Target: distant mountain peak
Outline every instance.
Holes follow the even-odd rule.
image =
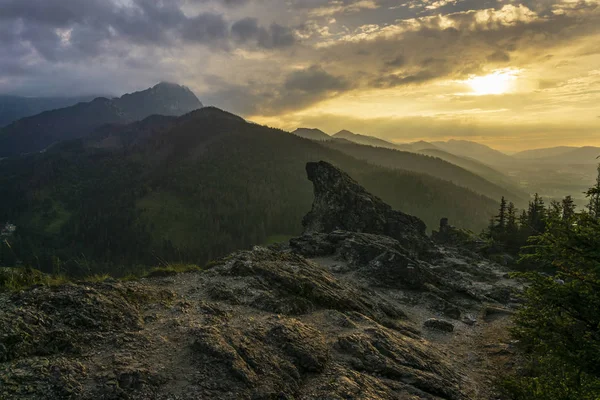
[[[337,139],[344,139],[358,144],[393,149],[398,149],[398,146],[395,144],[379,138],[367,135],[357,134],[347,130],[342,130],[332,136]]]
[[[327,134],[321,130],[317,128],[309,128],[299,127],[301,128],[297,128],[295,132],[300,131],[306,131],[319,132],[325,134]]]
[[[442,150],[461,157],[469,157],[489,165],[495,165],[510,164],[514,159],[506,154],[501,152],[486,145],[474,141],[454,139],[451,139],[447,141],[437,141],[432,143]]]
[[[55,143],[66,140],[85,137],[91,135],[94,130],[106,124],[123,123],[129,123],[142,120],[152,115],[175,116],[181,116],[203,107],[202,103],[189,88],[174,83],[162,82],[148,89],[124,95],[119,98],[110,99],[103,97],[99,97],[89,102],[83,102],[69,107],[56,109],[19,120],[0,130],[0,156],[12,156],[25,153],[42,151]]]
[[[151,88],[151,89],[155,91],[168,90],[168,91],[173,90],[185,91],[186,92],[193,93],[189,87],[175,83],[171,82],[162,81],[157,84]]]
[[[112,101],[111,99],[104,97],[96,97],[90,102],[95,103],[106,103]]]
[[[165,81],[161,81],[152,88],[167,87],[176,87],[187,88],[186,86],[178,84],[173,82]]]
[[[231,120],[235,120],[241,122],[247,122],[244,118],[229,112],[213,106],[208,106],[193,111],[189,114],[190,118],[201,118],[212,117],[223,118]]]
[[[297,136],[312,140],[321,141],[328,141],[332,140],[332,137],[321,130],[316,128],[299,128],[291,133]]]

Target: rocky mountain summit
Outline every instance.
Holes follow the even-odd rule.
[[[334,166],[323,162],[307,164],[307,173],[315,188],[314,207],[304,220],[305,234],[285,244],[238,252],[214,263],[202,272],[143,279],[129,282],[78,283],[55,287],[36,287],[16,293],[0,295],[0,399],[231,399],[494,399],[490,377],[510,366],[511,348],[506,338],[507,316],[514,304],[518,285],[505,278],[506,270],[466,249],[433,243],[426,235],[423,221],[392,209]]]
[[[160,83],[146,90],[111,99],[101,97],[89,102],[84,102],[68,107],[48,111],[16,121],[0,130],[0,157],[14,156],[25,153],[39,152],[58,142],[74,139],[87,137],[95,130],[107,124],[126,124],[146,118],[153,115],[180,116],[203,107],[202,103],[198,99],[187,87],[169,83]]]

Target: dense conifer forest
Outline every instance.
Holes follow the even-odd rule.
[[[448,217],[456,225],[476,231],[483,229],[495,203],[486,197],[432,176],[374,166],[309,140],[296,137],[285,132],[248,123],[240,118],[216,109],[206,108],[178,119],[154,117],[133,125],[105,127],[91,139],[72,141],[55,146],[45,153],[1,161],[0,178],[0,221],[8,221],[19,227],[8,248],[5,242],[2,248],[3,263],[10,265],[19,262],[46,271],[62,270],[74,275],[108,271],[122,275],[140,265],[155,265],[164,262],[191,262],[201,264],[232,251],[263,243],[274,235],[295,235],[301,233],[301,220],[310,208],[313,194],[305,172],[305,162],[325,160],[341,167],[368,189],[398,209],[423,218],[431,229],[436,228],[441,217]]]

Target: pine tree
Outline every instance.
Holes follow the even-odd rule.
[[[588,211],[591,216],[595,218],[600,219],[600,164],[598,167],[598,173],[596,182],[595,186],[589,189],[587,193],[587,197],[589,197]]]
[[[508,205],[506,212],[506,230],[507,234],[511,235],[515,235],[518,231],[517,216],[516,217],[517,210],[514,204],[515,203],[510,202]]]
[[[548,209],[547,214],[548,219],[553,220],[558,220],[562,219],[563,211],[562,207],[562,203],[555,200],[551,200],[550,205]]]
[[[496,235],[495,236],[496,230],[496,219],[493,217],[491,217],[490,220],[488,227],[488,235],[487,235],[489,238],[494,239]]]
[[[541,198],[537,192],[534,196],[534,200],[530,202],[529,208],[528,219],[528,223],[532,231],[532,235],[537,235],[541,234],[545,231],[546,217],[546,209],[545,204],[542,198]]]
[[[573,198],[569,195],[564,198],[562,202],[562,219],[566,221],[570,220],[571,219],[575,216],[575,211],[576,207]]]
[[[529,214],[527,210],[523,210],[519,218],[519,237],[523,243],[525,242],[527,238],[531,235],[532,231],[531,227],[529,225],[529,218],[530,220]]]
[[[507,251],[511,254],[518,254],[519,249],[523,244],[520,237],[519,232],[519,227],[517,219],[517,210],[513,202],[509,202],[506,213],[507,215],[505,234],[506,251]]]
[[[496,218],[497,225],[496,225],[498,233],[503,233],[506,227],[507,211],[507,202],[504,196],[503,196],[501,200],[499,212],[499,214]]]

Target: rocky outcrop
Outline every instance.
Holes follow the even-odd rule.
[[[449,246],[457,246],[472,251],[478,252],[485,246],[485,242],[471,232],[454,226],[450,225],[448,218],[442,218],[440,221],[439,231],[432,231],[432,240],[437,244]]]
[[[0,399],[130,399],[134,400],[241,399],[352,399],[389,400],[393,399],[458,400],[495,398],[486,377],[495,375],[494,369],[505,370],[510,347],[502,336],[517,287],[504,278],[506,270],[462,248],[435,246],[425,235],[422,221],[391,209],[330,164],[309,164],[307,171],[315,186],[315,206],[305,220],[306,234],[284,245],[234,253],[203,272],[160,276],[129,282],[78,283],[54,287],[37,287],[16,293],[0,293]],[[493,358],[499,344],[505,350],[500,361]]]
[[[391,319],[403,318],[404,314],[401,310],[382,298],[361,290],[354,285],[338,280],[324,267],[292,253],[274,251],[259,247],[250,252],[239,252],[235,258],[223,265],[206,272],[203,277],[206,282],[207,293],[212,300],[223,301],[237,305],[243,305],[270,312],[291,315],[301,315],[321,309],[328,309],[343,312],[356,312],[382,322]]]
[[[428,241],[426,234],[426,224],[418,218],[394,210],[380,199],[367,191],[345,173],[326,162],[317,163],[308,163],[306,168],[309,180],[313,182],[315,199],[311,211],[305,216],[303,223],[305,230],[305,234],[318,233],[329,233],[337,230],[385,235],[396,239],[408,248],[419,251],[425,249]]]
[[[434,283],[440,279],[395,239],[385,236],[343,231],[337,231],[327,234],[308,234],[290,241],[290,245],[293,250],[309,258],[322,257],[332,257],[336,260],[344,262],[344,268],[338,266],[337,272],[351,272],[368,280],[371,285],[401,288],[423,289],[428,284]]]
[[[424,322],[424,327],[427,328],[440,331],[447,332],[453,332],[454,330],[454,325],[450,322],[433,318],[431,318]]]

